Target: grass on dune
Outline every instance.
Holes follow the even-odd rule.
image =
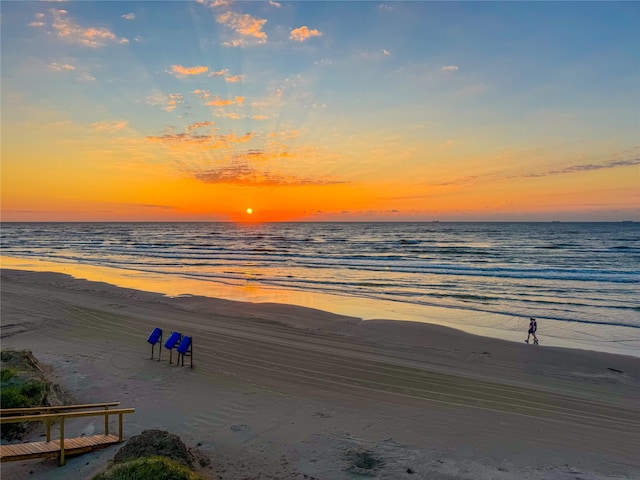
[[[92,480],[203,480],[202,476],[192,471],[187,467],[166,457],[156,456],[137,459],[113,465],[104,472],[95,476]]]

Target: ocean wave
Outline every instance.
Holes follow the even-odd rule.
[[[209,224],[2,224],[0,243],[3,255],[103,266],[171,278],[178,277],[235,286],[253,285],[394,302],[399,305],[438,306],[517,316],[537,315],[554,321],[604,325],[640,326],[638,287],[640,283],[640,227],[612,224],[442,224],[279,224],[257,225]]]

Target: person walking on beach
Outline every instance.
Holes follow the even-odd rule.
[[[533,336],[534,342],[534,344],[538,345],[538,339],[536,335],[537,327],[537,323],[535,319],[536,318],[531,317],[530,320],[527,339],[524,341],[529,344],[529,340],[530,336]]]

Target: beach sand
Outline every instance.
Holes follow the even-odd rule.
[[[2,349],[28,349],[46,366],[49,376],[82,403],[116,401],[137,411],[124,419],[125,438],[149,429],[163,429],[179,435],[189,446],[196,446],[213,461],[202,473],[216,479],[310,479],[335,480],[361,478],[395,479],[565,479],[638,478],[640,474],[640,358],[531,345],[475,336],[440,326],[394,321],[365,321],[296,306],[246,303],[190,296],[174,298],[82,280],[61,274],[2,269],[1,285]],[[87,479],[105,467],[119,447],[70,458],[62,468],[53,459],[2,463],[2,478]],[[151,347],[145,340],[155,326],[164,329],[165,339],[173,329],[194,337],[194,369],[168,364],[168,351],[163,349],[161,361],[150,360]],[[67,425],[68,435],[101,433],[101,417]],[[355,465],[366,456],[368,465]]]

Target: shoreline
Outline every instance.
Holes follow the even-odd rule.
[[[28,258],[0,256],[0,268],[69,274],[75,278],[108,283],[118,287],[162,294],[170,297],[192,296],[255,303],[273,303],[318,309],[335,314],[360,318],[365,321],[382,320],[412,322],[444,326],[475,335],[521,343],[526,336],[529,318],[448,307],[404,304],[381,300],[264,287],[248,284],[244,286],[233,286],[218,282],[162,276],[154,273],[71,262],[57,262]],[[622,329],[629,334],[629,327],[606,326],[586,324],[572,324],[572,334],[576,338],[566,338],[566,322],[544,322],[544,328],[540,328],[541,346],[579,349],[640,357],[640,330],[635,338],[624,337],[628,341],[604,341],[598,336],[600,328]]]
[[[636,446],[639,441],[640,413],[637,409],[640,380],[640,360],[634,357],[552,347],[538,349],[522,344],[472,335],[442,326],[382,320],[366,321],[293,305],[247,303],[193,296],[173,297],[78,279],[62,274],[2,269],[2,347],[29,350],[52,371],[53,379],[83,403],[121,400],[123,407],[136,407],[136,413],[124,423],[127,438],[150,428],[169,430],[209,455],[222,480],[266,478],[341,480],[353,477],[345,465],[349,452],[365,450],[384,461],[373,478],[393,480],[405,477],[408,468],[417,473],[410,478],[557,480],[580,476],[587,479],[632,478],[640,471]],[[14,478],[88,478],[111,459],[117,447],[70,459],[66,467],[55,467],[55,462],[37,461],[3,464],[3,473]],[[179,330],[194,337],[194,369],[169,365],[166,352],[161,362],[151,360],[147,336],[154,327]]]

